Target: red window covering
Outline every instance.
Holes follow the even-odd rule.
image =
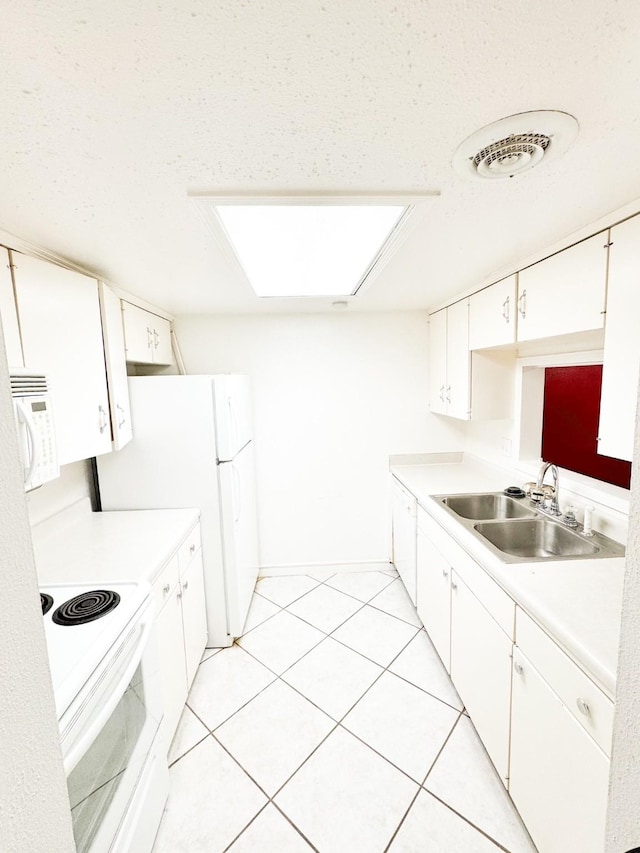
[[[602,375],[602,365],[545,368],[545,377],[542,446],[542,456],[544,460],[552,462],[561,467],[628,489],[630,485],[631,463],[597,454],[597,441]]]

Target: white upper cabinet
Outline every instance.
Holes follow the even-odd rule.
[[[470,299],[469,316],[469,349],[473,350],[498,346],[515,343],[516,337],[516,325],[517,273],[473,294]]]
[[[431,412],[438,414],[446,414],[447,405],[446,396],[447,376],[446,372],[447,364],[447,308],[430,315],[429,320],[429,361],[428,365],[429,375],[429,405]]]
[[[173,357],[171,341],[171,326],[170,321],[129,302],[123,300],[122,305],[126,355],[127,362],[163,365],[169,365],[173,363]]]
[[[0,246],[0,319],[2,326],[7,359],[9,367],[24,367],[20,332],[14,295],[11,271],[11,251]]]
[[[632,461],[640,359],[640,335],[638,329],[638,318],[640,314],[640,215],[611,228],[608,286],[598,447],[599,454]]]
[[[462,300],[442,310],[430,315],[429,346],[429,404],[431,412],[468,420],[470,415],[470,394],[471,366],[468,342],[468,301]]]
[[[120,298],[102,282],[99,282],[99,291],[108,386],[113,444],[113,450],[120,450],[132,437],[132,433],[126,364],[124,336]]]
[[[111,450],[111,434],[108,396],[97,280],[44,261],[13,252],[14,276],[25,363],[29,368],[46,372],[52,390],[58,457],[61,465],[102,454]]]
[[[517,325],[517,341],[525,341],[603,328],[605,305],[608,232],[604,231],[595,235],[539,262],[519,272],[518,276]]]

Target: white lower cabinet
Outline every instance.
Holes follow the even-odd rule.
[[[574,850],[583,853],[602,853],[604,846],[605,818],[609,772],[609,759],[517,646],[513,658],[514,667],[511,728],[511,745],[510,794],[540,853],[566,853]]]
[[[451,678],[468,711],[474,725],[504,784],[507,785],[509,762],[509,724],[511,697],[511,657],[513,641],[503,630],[454,570],[451,581]]]
[[[417,610],[486,749],[540,853],[599,853],[603,850],[614,702],[458,543],[437,519],[420,506],[417,511]]]
[[[416,523],[417,503],[416,498],[405,489],[396,479],[392,477],[392,519],[393,541],[393,562],[413,603],[416,604],[416,544],[417,532]]]
[[[441,553],[431,539],[428,532],[429,521],[426,513],[419,506],[418,511],[417,542],[417,611],[446,669],[450,672],[450,642],[451,632],[450,615],[451,593],[451,568],[448,560]]]
[[[165,713],[162,726],[162,736],[168,750],[176,730],[184,705],[207,640],[202,556],[200,545],[200,527],[198,523],[166,565],[154,583],[154,595],[157,611],[156,626]]]

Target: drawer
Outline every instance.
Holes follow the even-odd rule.
[[[153,585],[153,593],[156,618],[159,613],[170,596],[172,591],[178,583],[179,577],[178,553],[175,553],[162,570],[160,574],[156,579]]]
[[[481,603],[508,636],[513,640],[515,623],[515,603],[473,558],[468,555],[460,545],[430,516],[420,507],[418,511],[418,526],[427,536]]]
[[[518,606],[516,621],[516,644],[528,658],[532,664],[574,717],[593,738],[605,753],[610,757],[613,724],[614,704],[568,655]]]
[[[192,558],[201,547],[201,541],[200,524],[197,524],[185,539],[178,549],[178,558],[180,575],[184,574]]]

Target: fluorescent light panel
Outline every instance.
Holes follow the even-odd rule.
[[[220,204],[214,207],[252,287],[259,297],[349,296],[354,294],[407,208],[403,205],[261,204],[242,205]]]

